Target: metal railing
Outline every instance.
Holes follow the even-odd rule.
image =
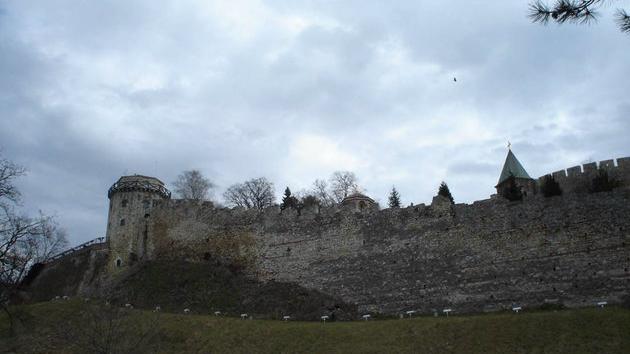
[[[154,192],[160,194],[163,198],[167,199],[171,199],[171,192],[167,188],[160,184],[155,182],[144,180],[138,180],[126,181],[122,180],[124,181],[119,181],[113,184],[108,191],[108,198],[112,199],[111,198],[114,193],[119,192],[137,191]]]
[[[73,253],[91,246],[103,244],[105,243],[105,237],[99,237],[94,239],[74,247],[69,249],[50,258],[45,262],[48,263],[64,257],[68,255]]]

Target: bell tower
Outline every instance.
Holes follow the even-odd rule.
[[[108,189],[108,197],[110,201],[106,237],[109,250],[109,261],[108,268],[113,271],[125,268],[140,260],[147,258],[150,250],[148,236],[148,225],[152,209],[158,201],[170,199],[171,193],[158,178],[139,175],[123,176]]]

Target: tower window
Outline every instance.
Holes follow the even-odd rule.
[[[125,224],[125,219],[124,218],[120,220],[120,226],[124,226]]]
[[[121,207],[127,207],[128,203],[128,200],[124,199],[126,200],[122,200],[121,205]]]
[[[116,265],[117,267],[121,267],[122,263],[121,259],[119,257],[116,261]]]

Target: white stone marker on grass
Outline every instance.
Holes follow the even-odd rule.
[[[325,315],[323,316],[321,316],[321,320],[324,322],[326,322],[329,318],[329,316]]]
[[[415,310],[409,310],[411,311],[406,311],[406,314],[409,316],[407,317],[412,317],[416,312]]]
[[[445,310],[444,308],[443,313],[445,313],[448,318],[450,312],[452,312],[452,309],[448,308],[446,309]]]
[[[370,314],[366,314],[361,317],[366,321],[370,319],[371,317],[371,315]]]

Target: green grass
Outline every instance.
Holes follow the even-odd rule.
[[[126,311],[114,324],[120,330],[114,334],[117,342],[133,343],[140,333],[148,334],[147,338],[139,344],[132,343],[135,352],[270,353],[525,353],[630,353],[630,309],[610,307],[602,310],[594,308],[572,310],[490,314],[444,318],[423,317],[400,320],[392,320],[325,323],[311,322],[286,322],[266,320],[244,320],[203,315],[156,314],[139,310]],[[78,301],[64,301],[33,304],[14,309],[23,320],[15,336],[9,337],[7,317],[0,314],[0,351],[62,353],[94,351],[78,346],[80,342],[89,343],[82,337],[93,326],[103,337],[107,332],[102,325],[82,315],[90,311],[91,306]]]

